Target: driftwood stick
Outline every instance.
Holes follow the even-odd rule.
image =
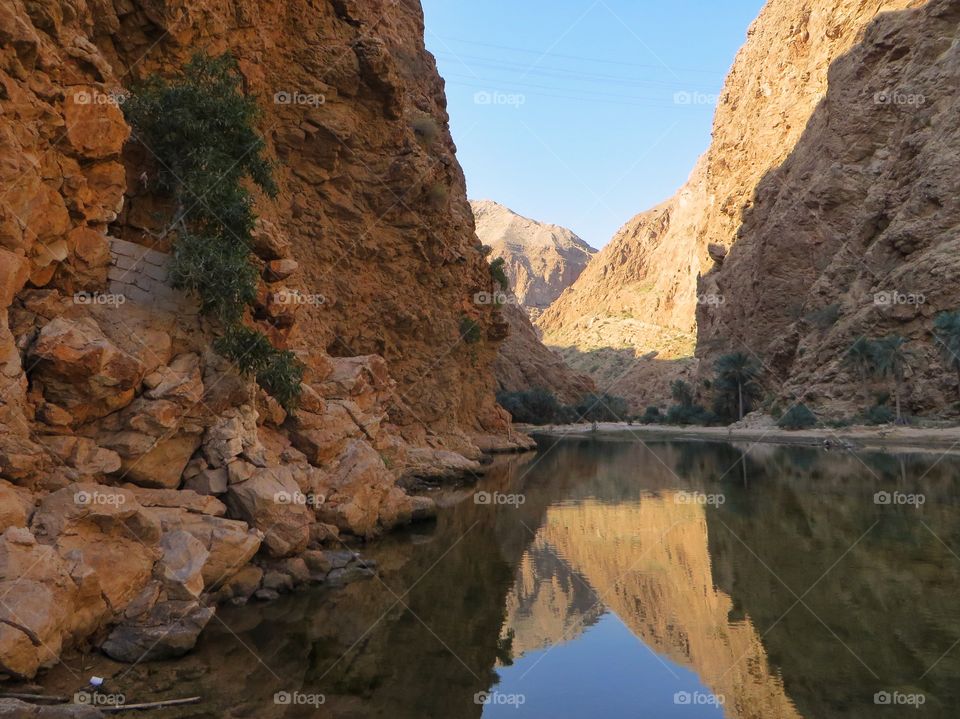
[[[138,703],[134,704],[126,704],[111,706],[103,706],[97,707],[103,712],[117,712],[131,710],[153,709],[167,706],[187,704],[198,702],[202,699],[199,696],[165,700],[159,701]]]
[[[68,697],[53,695],[47,695],[26,693],[8,692],[0,693],[0,698],[7,698],[32,701],[46,701],[56,703],[63,703],[69,701]]]

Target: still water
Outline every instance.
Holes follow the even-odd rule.
[[[170,695],[200,694],[203,704],[154,714],[166,717],[385,717],[702,718],[957,717],[960,705],[960,460],[935,454],[861,454],[790,447],[597,440],[544,441],[538,454],[500,459],[480,485],[445,494],[446,507],[434,524],[418,525],[363,551],[379,563],[379,576],[336,590],[317,590],[218,613],[193,654],[180,660],[139,666],[126,680]]]

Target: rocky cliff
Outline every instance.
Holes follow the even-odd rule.
[[[849,414],[864,407],[859,377],[845,357],[854,340],[896,334],[906,337],[908,355],[905,412],[939,415],[953,405],[957,395],[957,375],[945,365],[931,338],[935,314],[960,307],[956,230],[960,219],[955,158],[960,150],[960,136],[954,120],[960,101],[956,89],[960,71],[960,4],[941,0],[922,3],[883,3],[889,11],[869,20],[850,46],[837,48],[819,94],[808,102],[814,109],[788,145],[788,151],[759,178],[737,214],[705,240],[730,247],[722,263],[704,264],[700,292],[724,296],[725,303],[698,308],[698,356],[709,362],[721,352],[748,346],[762,363],[771,382],[785,400],[804,400],[836,414]],[[718,123],[733,127],[739,109],[733,106],[718,111]],[[728,135],[720,147],[735,150]]]
[[[941,163],[953,153],[957,140],[945,119],[957,98],[951,89],[956,79],[956,2],[770,0],[750,29],[719,98],[711,146],[675,197],[631,220],[539,322],[546,343],[590,353],[604,347],[658,351],[660,358],[686,357],[695,351],[702,377],[710,372],[713,360],[723,352],[748,351],[764,364],[774,394],[805,395],[834,406],[853,397],[856,382],[841,367],[842,352],[858,335],[900,331],[916,344],[915,374],[925,378],[912,403],[917,410],[943,405],[942,368],[927,346],[932,313],[958,304],[949,294],[948,229],[957,223],[948,192],[952,175]],[[931,301],[919,306],[873,304],[875,292],[927,292]],[[923,280],[935,266],[939,274],[935,288]],[[678,364],[688,372],[694,361]]]
[[[476,471],[480,450],[514,447],[522,438],[507,439],[508,416],[494,404],[491,365],[508,328],[497,307],[472,301],[492,287],[449,134],[442,82],[423,44],[423,18],[416,0],[226,0],[198,5],[187,0],[13,0],[0,6],[0,403],[0,589],[0,672],[29,677],[69,647],[90,641],[123,660],[177,655],[189,649],[220,600],[276,595],[294,584],[334,577],[356,560],[330,553],[342,537],[367,537],[431,511],[430,501],[408,496],[399,485],[406,477]],[[153,73],[172,74],[198,50],[235,55],[245,92],[255,98],[280,193],[256,198],[255,263],[262,277],[255,309],[246,319],[306,363],[301,406],[292,416],[211,351],[214,329],[191,298],[169,289],[170,201],[151,189],[158,160],[126,123],[121,104],[136,82]]]
[[[556,225],[543,223],[521,216],[501,204],[488,200],[470,201],[476,224],[477,235],[482,243],[492,249],[491,258],[503,258],[510,287],[521,305],[534,320],[568,287],[579,277],[596,251],[569,229]]]
[[[478,236],[483,245],[490,248],[490,259],[503,258],[505,272],[510,284],[499,299],[504,317],[509,325],[509,335],[502,344],[493,368],[499,391],[520,391],[538,388],[549,390],[564,402],[574,403],[596,388],[591,378],[570,368],[559,354],[543,345],[531,320],[545,310],[581,273],[595,250],[568,229],[556,225],[544,224],[521,216],[492,200],[471,201]]]

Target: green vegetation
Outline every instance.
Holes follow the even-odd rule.
[[[462,340],[468,344],[475,344],[481,342],[483,335],[482,326],[477,322],[465,316],[461,316],[459,327],[460,336]]]
[[[707,410],[701,405],[695,403],[694,389],[686,382],[678,379],[671,384],[671,397],[677,403],[668,409],[664,422],[668,424],[681,425],[707,425],[715,423],[717,419],[715,415]]]
[[[641,422],[645,424],[655,424],[663,422],[665,418],[661,412],[659,407],[655,406],[648,406],[640,419]]]
[[[907,340],[899,335],[889,335],[873,343],[873,364],[875,373],[880,377],[892,377],[894,383],[895,417],[898,424],[904,422],[901,410],[905,369],[910,359],[910,355],[905,348]]]
[[[934,320],[934,334],[935,344],[940,348],[943,359],[947,366],[956,373],[958,381],[958,393],[960,393],[960,311],[940,312]]]
[[[864,416],[865,423],[869,425],[874,425],[889,424],[895,421],[896,416],[890,408],[881,404],[877,404],[868,409]]]
[[[715,398],[714,411],[722,417],[735,416],[738,420],[743,418],[754,400],[760,397],[760,387],[756,380],[760,373],[760,368],[756,361],[745,353],[738,352],[721,356],[715,363],[716,378],[713,383]]]
[[[433,144],[440,137],[441,131],[440,127],[436,120],[430,115],[424,114],[413,120],[411,124],[415,135],[420,142],[428,146]]]
[[[255,128],[259,113],[254,100],[242,94],[235,60],[228,54],[216,58],[197,53],[178,75],[170,79],[154,75],[143,82],[123,105],[124,115],[134,129],[135,136],[158,161],[150,182],[154,190],[172,197],[177,205],[169,228],[177,233],[170,276],[173,286],[198,296],[203,313],[223,325],[223,336],[214,343],[217,351],[235,363],[242,372],[255,377],[259,385],[289,411],[296,407],[304,368],[291,352],[275,349],[264,334],[243,325],[244,316],[256,297],[258,272],[252,261],[253,199],[245,184],[249,180],[271,197],[277,195],[270,164],[264,155],[265,141]]]
[[[505,271],[505,258],[500,257],[493,260],[490,264],[490,270],[491,276],[496,285],[498,285],[500,290],[505,291],[509,289],[509,280]]]
[[[515,422],[538,425],[589,422],[605,422],[628,421],[632,419],[629,415],[626,401],[622,398],[605,394],[588,394],[572,405],[563,405],[549,390],[538,388],[533,390],[514,392],[501,392],[497,394],[497,402],[511,414]]]
[[[794,404],[778,421],[778,426],[783,429],[790,430],[808,429],[817,425],[818,421],[813,412],[804,403]]]
[[[864,337],[859,337],[851,346],[844,359],[845,363],[853,368],[859,376],[865,401],[869,401],[869,386],[868,382],[870,374],[873,372],[873,362],[874,356],[873,343]]]

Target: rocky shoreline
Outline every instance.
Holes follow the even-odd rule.
[[[924,428],[901,426],[856,426],[834,429],[784,430],[772,425],[747,427],[673,426],[608,422],[594,426],[581,424],[535,426],[518,424],[517,429],[531,435],[559,438],[600,438],[605,437],[628,438],[632,436],[640,440],[724,441],[824,447],[838,449],[862,449],[892,451],[960,450],[960,427]]]

